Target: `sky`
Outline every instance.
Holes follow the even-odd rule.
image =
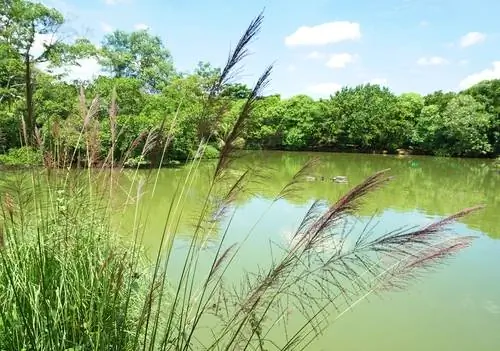
[[[341,88],[370,82],[385,85],[398,94],[409,91],[424,94],[437,90],[457,91],[468,87],[484,79],[500,78],[500,25],[497,18],[500,11],[500,0],[295,0],[209,1],[194,0],[44,0],[44,4],[59,9],[68,21],[65,30],[89,37],[94,43],[99,44],[104,35],[116,29],[130,31],[147,28],[152,34],[160,36],[172,55],[176,68],[182,71],[191,71],[199,61],[206,61],[216,66],[223,65],[231,48],[254,17],[264,9],[264,20],[260,34],[250,49],[252,54],[246,59],[243,71],[237,81],[251,85],[270,63],[275,65],[266,94],[278,93],[285,97],[301,94],[307,94],[316,98],[328,96]],[[100,68],[94,60],[85,60],[69,74],[84,79],[95,77]]]

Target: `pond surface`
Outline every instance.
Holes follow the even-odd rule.
[[[251,152],[236,161],[234,167],[240,170],[248,168],[258,175],[252,177],[258,181],[250,185],[250,190],[236,201],[236,211],[228,231],[228,241],[238,242],[247,234],[252,226],[257,222],[237,264],[250,269],[258,264],[265,264],[269,254],[269,241],[284,242],[297,225],[315,199],[333,201],[350,188],[377,171],[389,168],[395,179],[385,187],[369,196],[359,213],[364,218],[374,217],[379,231],[394,229],[408,224],[422,224],[476,204],[484,204],[486,208],[470,216],[453,226],[455,233],[478,236],[471,246],[433,273],[414,283],[405,291],[388,293],[380,297],[372,296],[344,315],[307,349],[314,350],[361,350],[380,351],[384,350],[499,351],[500,345],[500,173],[494,171],[491,160],[437,158],[409,156],[403,157],[376,155],[273,152]],[[188,167],[160,170],[153,196],[150,185],[146,186],[141,199],[148,210],[143,242],[153,252],[158,246],[172,196],[188,172]],[[279,200],[269,209],[273,198],[310,157],[320,157],[320,163],[313,172],[319,180],[304,183],[300,192],[291,199]],[[184,213],[196,214],[208,188],[209,172],[215,163],[205,160],[185,193]],[[191,229],[188,216],[181,219],[179,225],[179,242],[186,241]],[[130,206],[120,219],[123,226],[132,225],[134,214],[134,198],[129,198]],[[349,180],[346,184],[320,180],[321,175],[325,177],[344,176]],[[130,185],[131,173],[125,173],[121,186],[126,190]],[[221,232],[214,234],[212,239],[217,242]],[[147,171],[140,171],[139,177],[146,177]],[[229,277],[237,282],[241,277],[234,275]]]

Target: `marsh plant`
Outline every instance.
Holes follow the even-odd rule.
[[[96,116],[98,96],[88,105],[82,90],[80,125],[75,124],[75,138],[62,137],[55,123],[51,135],[34,135],[46,166],[20,176],[14,173],[2,176],[0,243],[0,350],[305,350],[317,335],[357,304],[371,295],[404,288],[417,277],[440,264],[471,243],[472,237],[457,236],[447,230],[450,224],[476,209],[467,209],[422,227],[403,227],[377,235],[369,225],[361,230],[355,229],[356,213],[366,196],[378,190],[391,180],[388,170],[380,171],[354,187],[333,203],[315,201],[291,236],[287,246],[271,242],[272,252],[258,269],[240,273],[240,283],[226,277],[235,266],[247,239],[258,234],[253,225],[238,243],[227,240],[238,197],[263,180],[262,176],[250,169],[234,171],[233,160],[240,156],[236,147],[257,100],[268,83],[272,69],[271,65],[260,76],[232,124],[220,139],[212,125],[201,130],[202,141],[197,152],[187,163],[188,175],[178,184],[170,204],[164,208],[164,224],[157,250],[152,259],[142,248],[148,214],[141,201],[145,196],[154,196],[159,167],[139,171],[139,162],[127,174],[132,180],[130,187],[125,190],[118,180],[125,172],[123,166],[132,150],[140,150],[139,159],[155,153],[159,166],[168,155],[176,126],[175,118],[137,136],[118,163],[113,154],[120,133],[115,97],[109,109],[110,153],[101,156]],[[217,80],[207,89],[204,107],[200,117],[216,125],[223,122],[224,101],[220,96],[222,89],[235,77],[252,41],[259,32],[263,18],[261,14],[252,21],[231,53]],[[186,213],[184,205],[191,183],[198,176],[203,153],[216,142],[220,146],[219,155],[208,179],[209,185],[197,213]],[[319,160],[313,159],[306,163],[275,196],[270,206],[299,192]],[[126,196],[134,210],[134,225],[119,235],[111,219],[122,211],[115,202],[117,194]],[[195,222],[183,250],[173,250],[180,221],[195,217]],[[80,172],[70,169],[76,161],[89,167]],[[179,264],[172,273],[173,257]]]

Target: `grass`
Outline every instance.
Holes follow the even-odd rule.
[[[120,349],[126,345],[132,322],[137,314],[127,305],[134,306],[140,290],[140,282],[133,278],[130,268],[137,265],[130,250],[125,245],[121,246],[104,220],[105,211],[94,204],[90,205],[85,188],[73,184],[67,187],[58,187],[51,181],[50,186],[38,183],[36,179],[18,178],[24,181],[16,184],[8,184],[2,189],[3,211],[1,266],[1,307],[0,348],[5,350],[14,349],[40,350],[95,349]]]
[[[467,209],[425,227],[396,229],[375,237],[369,228],[360,232],[350,230],[346,224],[353,219],[366,196],[391,181],[387,171],[378,172],[350,190],[334,203],[313,203],[287,247],[273,247],[273,259],[257,271],[243,275],[239,285],[230,284],[227,277],[248,237],[254,234],[255,222],[242,241],[231,245],[226,241],[237,198],[260,178],[249,170],[237,173],[231,171],[232,162],[237,155],[235,146],[258,98],[268,82],[273,67],[268,67],[258,80],[235,122],[227,133],[210,178],[210,184],[197,214],[185,213],[183,205],[193,180],[198,175],[201,157],[196,157],[187,164],[189,174],[179,183],[165,212],[164,226],[156,255],[149,261],[141,249],[147,213],[141,202],[147,184],[155,191],[159,169],[148,169],[146,178],[138,177],[138,161],[129,189],[121,189],[118,182],[124,163],[114,161],[113,149],[101,159],[95,123],[96,99],[88,108],[82,91],[81,108],[81,130],[75,145],[69,146],[55,136],[50,142],[37,138],[46,167],[4,180],[0,194],[2,213],[0,231],[0,350],[305,350],[319,333],[329,326],[332,315],[337,319],[369,295],[406,287],[408,283],[469,245],[473,238],[455,236],[447,231],[449,224],[475,210]],[[219,110],[218,95],[235,74],[241,61],[248,53],[247,48],[259,31],[263,18],[261,13],[249,26],[232,52],[220,76],[208,93],[204,114],[209,115]],[[163,125],[139,135],[129,150],[142,145],[141,157],[160,149],[163,160],[171,142],[175,119],[171,126]],[[114,195],[122,191],[135,200],[134,226],[128,228],[132,239],[122,239],[111,224],[111,216],[117,216]],[[278,201],[293,196],[312,172],[318,161],[312,160],[303,166],[277,194],[271,206]],[[175,235],[181,221],[196,214],[196,222],[185,251],[174,253]],[[113,100],[109,118],[113,144],[120,133]],[[68,169],[80,155],[84,155],[86,165],[101,165],[78,173]],[[206,255],[205,246],[212,233],[221,234],[212,255]],[[288,312],[292,307],[303,316],[299,325],[289,323]],[[174,255],[182,262],[176,277],[168,274]],[[201,141],[197,155],[205,152],[212,135]],[[270,337],[276,330],[283,338]],[[333,238],[336,245],[325,250]]]

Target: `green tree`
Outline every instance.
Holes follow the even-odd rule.
[[[23,75],[23,63],[15,51],[6,43],[0,43],[0,105],[9,104],[23,97],[23,89],[24,84]]]
[[[0,8],[0,40],[3,46],[7,45],[19,58],[23,62],[24,72],[25,102],[26,108],[25,121],[27,138],[26,143],[32,143],[35,129],[34,100],[34,93],[35,89],[34,78],[35,65],[47,62],[57,65],[66,64],[88,54],[88,49],[92,47],[87,39],[79,39],[73,44],[66,43],[61,40],[59,30],[64,22],[63,15],[54,8],[50,8],[42,4],[24,0],[2,0]]]
[[[489,134],[489,140],[493,147],[496,154],[500,154],[500,79],[493,80],[489,80],[483,81],[471,87],[462,93],[473,96],[478,101],[484,104],[486,109],[492,116],[492,125]]]
[[[32,73],[34,68],[35,63],[45,62],[58,48],[58,42],[53,42],[53,37],[64,21],[62,14],[41,4],[22,0],[4,0],[1,7],[0,16],[2,22],[0,26],[1,30],[0,35],[2,42],[7,43],[13,48],[22,59],[24,66],[24,76],[26,107],[26,114],[25,121],[28,138],[27,142],[30,143],[34,134],[35,124],[35,120],[33,108],[33,98],[34,90]],[[44,43],[41,53],[34,52],[35,44],[35,40],[44,36],[48,38],[48,42]]]
[[[11,148],[20,146],[19,129],[19,124],[23,111],[24,82],[23,63],[11,46],[6,43],[0,43],[0,152],[4,152]]]
[[[306,95],[298,95],[282,101],[281,106],[283,115],[282,122],[284,129],[283,145],[288,148],[293,149],[301,149],[318,145],[319,136],[318,133],[319,129],[318,127],[321,119],[320,110],[318,104],[310,97]]]
[[[143,89],[148,92],[158,93],[164,88],[174,73],[172,60],[170,52],[166,49],[160,38],[151,34],[146,30],[135,31],[130,33],[118,30],[105,36],[99,58],[99,61],[103,68],[117,78],[135,78],[141,81]]]
[[[479,83],[463,91],[462,94],[470,95],[476,100],[484,104],[486,109],[489,113],[496,114],[500,114],[500,79],[495,79],[493,80],[486,80]]]
[[[399,147],[409,147],[411,145],[416,123],[420,116],[422,109],[424,106],[424,99],[420,94],[411,92],[413,93],[404,93],[397,97],[396,110],[394,119],[388,122],[390,127],[391,135],[388,135],[392,144],[392,148]]]
[[[440,135],[443,131],[444,126],[442,114],[438,105],[431,104],[423,107],[416,120],[415,127],[412,134],[412,143],[416,149],[424,153],[434,154],[440,147],[439,142]]]
[[[388,88],[377,85],[368,84],[366,85],[360,85],[353,88],[345,87],[335,94],[327,103],[332,105],[327,109],[331,114],[326,118],[331,119],[331,125],[330,129],[338,135],[334,136],[338,143],[344,147],[353,147],[365,150],[370,149],[394,149],[399,146],[400,141],[399,134],[405,127],[401,124],[396,115],[396,108],[397,98]]]
[[[78,92],[75,86],[69,83],[57,79],[50,75],[39,72],[37,76],[37,88],[34,95],[36,123],[42,125],[51,118],[55,117],[63,120],[69,117],[71,114],[76,113],[76,105]]]
[[[412,92],[410,93],[404,93],[398,96],[397,103],[397,108],[398,112],[401,116],[402,119],[410,122],[414,124],[418,118],[424,105],[424,99],[421,95],[417,93]]]
[[[231,99],[236,100],[241,99],[245,99],[249,97],[251,93],[251,90],[247,85],[239,83],[235,83],[233,84],[229,84],[224,90],[221,94],[223,96],[228,97]]]
[[[443,114],[443,133],[446,139],[445,143],[448,153],[454,156],[480,156],[488,154],[492,152],[492,147],[488,139],[488,132],[491,125],[491,116],[486,110],[484,104],[477,101],[470,95],[459,95],[452,99],[448,104]]]
[[[199,61],[192,74],[198,78],[198,81],[204,93],[208,94],[210,93],[210,89],[219,78],[221,73],[221,69],[213,66],[208,62]]]
[[[283,117],[283,107],[280,95],[271,95],[258,100],[250,119],[247,124],[245,135],[247,142],[247,146],[253,148],[275,148],[282,147],[283,143],[283,139],[284,127],[282,123]]]
[[[106,119],[108,115],[108,110],[111,102],[111,98],[114,90],[116,91],[116,101],[118,108],[118,114],[127,115],[139,115],[142,109],[146,95],[140,92],[142,82],[135,78],[127,77],[114,78],[104,76],[100,76],[86,88],[87,99],[92,100],[95,96],[99,96],[101,104],[101,108],[99,118]]]
[[[169,128],[173,125],[174,138],[171,144],[170,156],[175,159],[180,159],[184,160],[196,150],[201,136],[205,133],[210,134],[211,128],[216,128],[215,121],[213,123],[207,122],[210,116],[204,111],[203,106],[207,93],[204,86],[205,82],[203,78],[195,74],[184,74],[174,77],[170,83],[162,92],[163,99],[158,99],[154,102],[164,110],[160,112],[162,116],[167,118]],[[149,114],[157,113],[157,109],[149,108]],[[145,109],[143,113],[147,113]]]
[[[429,105],[434,105],[439,107],[439,112],[443,112],[447,106],[448,103],[454,98],[456,94],[452,92],[443,92],[442,90],[438,90],[438,91],[433,92],[425,96],[424,97],[424,103],[426,106]]]

